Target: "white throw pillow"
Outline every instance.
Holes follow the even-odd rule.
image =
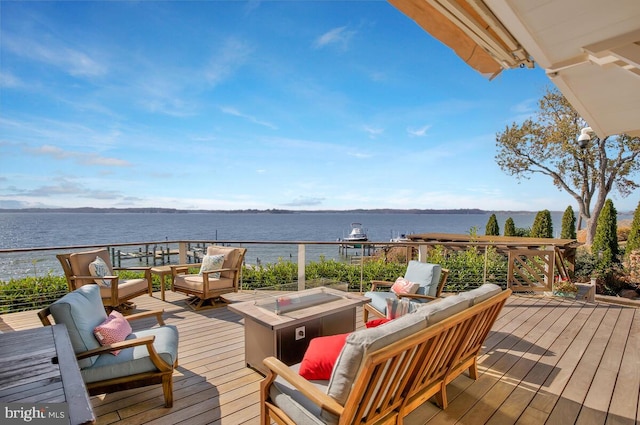
[[[95,279],[95,281],[98,285],[106,287],[111,287],[111,279],[101,279],[105,276],[109,276],[111,273],[109,267],[101,257],[97,256],[95,260],[89,264],[89,271],[91,276],[99,277],[99,279]]]
[[[397,294],[415,294],[421,286],[417,283],[412,282],[400,276],[391,287],[391,291]]]
[[[224,255],[205,255],[203,258],[202,263],[199,274],[200,275],[204,274],[202,273],[216,270],[221,269],[224,262]],[[210,278],[220,278],[220,272],[208,274]]]
[[[387,298],[386,301],[387,305],[386,314],[386,318],[391,320],[403,316],[416,310],[420,305],[419,303],[412,302],[408,300],[402,299]]]

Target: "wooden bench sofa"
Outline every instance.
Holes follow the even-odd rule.
[[[288,366],[272,356],[263,361],[269,372],[261,384],[261,423],[265,425],[273,423],[293,425],[312,424],[381,424],[402,423],[402,418],[433,396],[441,408],[447,408],[446,385],[466,370],[473,379],[477,379],[477,357],[482,345],[511,291],[492,284],[485,284],[479,288],[430,303],[411,313],[377,327],[358,330],[348,336],[328,381],[309,381],[298,374],[298,365]]]

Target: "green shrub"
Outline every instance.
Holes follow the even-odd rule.
[[[7,282],[0,282],[0,313],[5,313],[40,309],[49,305],[68,292],[68,286],[65,277],[61,276],[52,276],[50,273],[44,276],[30,277],[22,279],[12,279]]]
[[[495,214],[491,214],[491,215],[486,225],[485,230],[485,235],[493,236],[497,236],[500,235],[500,232],[498,223],[497,218]]]
[[[450,271],[445,288],[446,291],[461,291],[476,287],[482,284],[484,280],[485,252],[477,247],[471,247],[467,249],[458,251],[448,250],[442,246],[437,246],[429,250],[427,262],[439,264],[444,268]],[[487,270],[487,282],[505,282],[508,266],[507,261],[507,257],[498,253],[494,246],[487,248],[486,262]]]
[[[627,239],[625,251],[625,256],[628,258],[632,251],[640,249],[640,201],[635,210],[631,226],[630,232]]]
[[[598,218],[596,230],[593,242],[591,249],[593,254],[597,256],[602,269],[609,268],[612,263],[619,262],[618,254],[619,250],[617,236],[617,212],[611,200],[607,199],[603,208]]]
[[[568,206],[564,213],[562,218],[561,239],[576,239],[576,218],[573,210],[571,206]]]
[[[531,237],[538,238],[553,238],[553,228],[551,216],[550,211],[545,209],[546,210],[539,211],[536,216],[531,230]]]
[[[516,227],[514,236],[519,237],[530,237],[531,235],[531,228],[524,228]]]
[[[516,229],[515,224],[512,218],[510,216],[505,222],[504,232],[504,236],[517,236],[516,233]]]

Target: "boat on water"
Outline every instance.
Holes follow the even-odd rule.
[[[405,233],[400,233],[396,235],[391,237],[390,242],[409,242],[411,241],[407,236]]]
[[[348,242],[361,242],[368,241],[368,237],[366,233],[363,229],[361,223],[351,223],[351,230],[349,234],[345,237],[341,239],[341,241]]]

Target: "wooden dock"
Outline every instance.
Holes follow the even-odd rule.
[[[637,424],[640,420],[640,308],[604,303],[588,303],[548,297],[511,296],[485,343],[480,360],[480,378],[475,382],[463,374],[448,386],[450,405],[444,412],[428,401],[405,420],[408,425],[435,424]],[[259,385],[262,375],[245,367],[242,318],[224,307],[196,312],[186,308],[183,295],[167,292],[167,302],[161,302],[159,292],[154,297],[142,296],[135,299],[139,310],[164,309],[166,322],[177,326],[180,332],[179,365],[174,377],[174,407],[164,408],[161,388],[155,386],[92,397],[91,401],[99,424],[229,424],[259,424]],[[0,330],[4,332],[41,326],[34,311],[0,315]],[[256,294],[247,292],[240,295],[250,300]],[[361,327],[361,309],[358,309],[358,323]]]

